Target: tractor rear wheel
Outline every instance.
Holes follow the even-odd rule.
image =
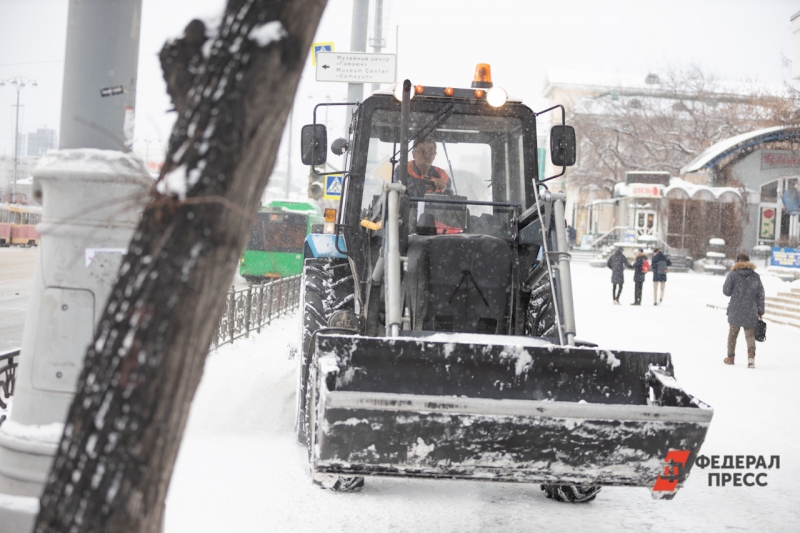
[[[549,280],[546,276],[532,289],[528,310],[526,325],[526,335],[533,337],[557,337],[558,333],[556,329],[555,316],[555,309],[552,303],[552,294]],[[595,499],[601,488],[597,486],[558,485],[541,485],[541,489],[545,491],[546,497],[556,501],[572,503],[587,503]]]
[[[359,492],[363,489],[365,484],[364,477],[347,477],[327,474],[319,477],[321,479],[314,479],[314,484],[315,484],[322,488],[336,492]]]
[[[526,319],[525,332],[527,336],[534,337],[553,337],[557,336],[554,309],[549,279],[545,276],[540,282],[535,285],[531,292]]]

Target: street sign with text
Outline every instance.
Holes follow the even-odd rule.
[[[104,97],[119,95],[124,93],[124,86],[116,86],[104,88],[100,90],[101,96]]]
[[[316,75],[316,81],[359,83],[394,83],[396,79],[396,54],[376,54],[341,52],[326,52],[320,51],[317,56]]]

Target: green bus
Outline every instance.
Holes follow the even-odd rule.
[[[323,219],[317,207],[310,203],[275,200],[260,209],[248,243],[241,257],[239,269],[240,275],[250,282],[256,282],[267,279],[293,276],[302,273],[305,237],[311,232],[312,225],[323,224]]]

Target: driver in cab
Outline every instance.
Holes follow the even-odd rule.
[[[437,153],[436,142],[424,140],[415,143],[412,152],[413,160],[408,162],[408,187],[410,196],[421,197],[426,193],[447,194],[453,195],[450,178],[445,170],[432,165]]]

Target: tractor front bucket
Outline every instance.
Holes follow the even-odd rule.
[[[310,403],[311,463],[314,473],[353,476],[373,475],[531,482],[562,485],[637,486],[656,488],[655,497],[671,498],[686,479],[703,442],[713,413],[712,408],[683,391],[675,382],[669,353],[644,353],[553,345],[538,339],[495,335],[443,334],[382,338],[321,334],[316,339],[315,374]]]

